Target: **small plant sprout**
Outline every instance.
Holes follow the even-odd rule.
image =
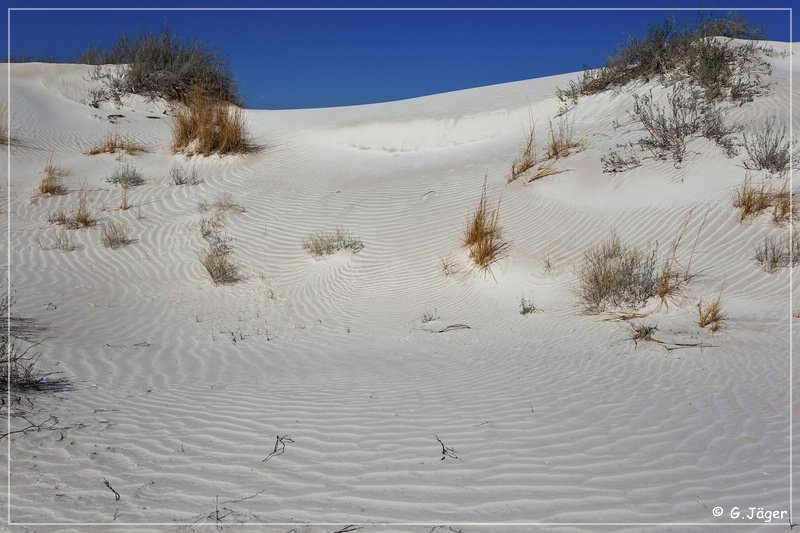
[[[525,316],[536,311],[537,309],[534,302],[532,297],[522,296],[520,300],[520,314]]]

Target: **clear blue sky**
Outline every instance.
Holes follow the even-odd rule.
[[[580,0],[570,2],[503,0],[439,0],[334,2],[223,2],[174,0],[169,7],[358,7],[365,8],[454,7],[626,7],[619,11],[377,11],[52,11],[10,11],[11,53],[65,59],[97,42],[111,43],[125,31],[135,34],[144,28],[157,32],[166,24],[185,38],[202,40],[227,58],[247,107],[277,109],[340,106],[400,99],[579,70],[585,66],[599,66],[630,35],[643,35],[647,27],[668,17],[693,21],[698,12],[673,10],[643,11],[635,8],[656,7],[655,3],[613,0],[603,3]],[[770,40],[789,41],[789,11],[736,11],[765,29]],[[693,3],[673,0],[660,5],[709,9],[717,7],[793,7],[799,0],[764,1],[708,0]],[[6,7],[106,7],[111,3],[95,1],[3,0]],[[113,4],[120,7],[161,7],[155,2],[129,0]],[[3,38],[0,52],[5,58],[8,46]]]

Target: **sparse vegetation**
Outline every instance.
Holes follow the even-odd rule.
[[[469,256],[477,268],[484,272],[488,272],[493,264],[506,255],[509,245],[502,237],[502,229],[499,225],[499,203],[494,209],[490,209],[488,203],[487,186],[485,178],[479,203],[464,233],[463,244],[468,248]]]
[[[57,196],[67,194],[67,190],[61,179],[69,173],[67,171],[55,165],[53,161],[53,154],[51,153],[45,166],[43,172],[43,176],[37,188],[37,193],[42,196]]]
[[[319,231],[312,234],[302,243],[302,247],[310,252],[313,257],[318,258],[326,255],[330,255],[342,250],[348,250],[356,254],[364,248],[363,242],[355,237],[349,232],[339,226],[332,232],[325,232]]]
[[[10,139],[9,135],[8,126],[8,107],[5,102],[0,105],[0,144],[5,145],[9,144]]]
[[[622,153],[616,150],[612,150],[606,155],[601,157],[602,171],[605,173],[618,173],[633,169],[641,166],[641,161],[634,151],[632,145],[628,144],[627,146],[622,147]]]
[[[766,120],[762,129],[752,138],[748,139],[747,134],[743,132],[744,147],[748,157],[744,161],[745,168],[752,170],[764,170],[776,174],[785,174],[792,163],[796,166],[800,163],[800,150],[793,146],[792,140],[788,137],[785,125],[777,126],[774,116]]]
[[[512,162],[512,166],[511,173],[508,179],[509,183],[515,180],[521,175],[537,164],[535,133],[534,125],[531,125],[529,133],[527,137],[522,151],[518,157]]]
[[[456,274],[461,270],[459,264],[452,258],[453,257],[449,255],[440,259],[440,264],[442,272],[446,276],[450,276]]]
[[[206,269],[215,285],[236,283],[242,279],[239,266],[231,258],[233,250],[230,237],[220,229],[218,224],[208,219],[202,219],[200,225],[202,237],[209,243],[209,248],[200,254],[200,261]]]
[[[118,101],[123,94],[140,94],[152,97],[160,97],[172,101],[180,101],[197,86],[203,86],[204,94],[216,100],[238,103],[237,92],[233,78],[228,71],[227,64],[216,50],[210,50],[200,42],[187,42],[166,27],[158,34],[144,32],[134,37],[125,34],[111,46],[96,45],[77,56],[76,63],[98,65],[94,78],[103,81],[102,94],[95,95],[94,99],[112,99]],[[102,69],[100,65],[119,65],[114,70]]]
[[[422,316],[420,321],[424,324],[426,324],[432,321],[437,320],[440,318],[438,315],[436,308],[433,313],[429,312],[425,312]]]
[[[101,242],[104,247],[114,249],[118,248],[129,243],[130,239],[128,234],[129,230],[125,224],[116,221],[112,221],[103,226],[101,237]]]
[[[630,324],[632,332],[631,337],[631,341],[632,339],[637,346],[639,341],[649,341],[653,340],[653,334],[657,331],[657,327],[655,326],[648,325],[642,322],[639,322],[635,324]]]
[[[114,170],[111,176],[107,178],[107,182],[119,185],[124,189],[134,186],[142,185],[145,181],[140,171],[132,163],[125,163]]]
[[[176,106],[171,117],[172,139],[172,151],[208,156],[214,153],[222,155],[247,153],[253,149],[247,129],[243,110],[224,101],[210,97],[202,87],[198,86],[182,99],[180,104]]]
[[[711,302],[704,304],[702,297],[697,305],[699,316],[699,326],[702,328],[707,328],[713,333],[718,332],[721,328],[726,317],[722,311],[722,292]]]
[[[51,249],[55,249],[63,251],[71,251],[75,249],[75,247],[72,242],[72,234],[62,228],[56,231],[51,245]]]
[[[770,65],[759,56],[762,50],[753,40],[761,37],[761,32],[750,27],[746,20],[733,16],[715,19],[710,17],[700,20],[692,27],[680,27],[670,20],[649,28],[644,38],[632,37],[599,69],[585,71],[579,81],[571,82],[568,87],[556,91],[564,111],[575,105],[580,97],[620,88],[634,82],[659,81],[666,86],[681,82],[698,89],[702,98],[708,103],[728,100],[737,103],[746,102],[767,91],[768,85],[763,79],[770,74]],[[735,43],[733,39],[749,40],[745,44]]]
[[[787,233],[784,232],[779,235],[774,235],[764,238],[764,241],[756,248],[755,255],[755,259],[765,271],[771,273],[783,268],[800,264],[800,240],[796,239],[791,239]]]
[[[579,284],[579,294],[587,312],[597,313],[612,308],[638,308],[645,304],[647,300],[657,294],[658,280],[656,269],[656,249],[644,250],[623,244],[615,233],[609,240],[584,253],[584,261],[578,272]]]
[[[200,201],[198,204],[198,210],[203,213],[213,209],[217,218],[221,218],[226,212],[241,213],[246,212],[246,209],[242,206],[234,201],[232,195],[226,192],[219,194],[210,204],[206,201]]]
[[[175,164],[170,171],[170,176],[172,180],[173,184],[180,186],[181,185],[196,185],[204,181],[198,176],[195,168],[193,168],[187,173],[184,168],[177,164]]]
[[[655,102],[652,94],[634,95],[634,108],[629,113],[632,119],[639,122],[649,135],[639,140],[639,146],[648,150],[658,159],[665,159],[668,155],[677,163],[681,163],[685,157],[689,141],[699,136],[704,136],[714,141],[730,156],[736,153],[730,136],[736,128],[725,126],[722,112],[714,106],[701,101],[695,91],[683,86],[675,86],[667,98],[667,106],[662,106]]]
[[[678,258],[678,251],[691,218],[691,212],[684,220],[671,244],[668,254],[665,258],[658,278],[656,293],[664,305],[677,294],[685,284],[689,283],[694,277],[694,273],[690,270],[701,232],[707,220],[708,212],[698,227],[693,245],[685,264]]]
[[[85,155],[95,155],[103,153],[125,153],[130,155],[146,151],[143,146],[121,135],[115,130],[106,134],[99,142],[85,151]]]

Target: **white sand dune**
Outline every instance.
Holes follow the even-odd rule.
[[[379,530],[426,531],[441,523],[587,523],[561,530],[596,530],[592,523],[723,523],[732,519],[712,517],[714,506],[789,510],[789,271],[766,274],[753,259],[755,245],[780,231],[766,215],[740,223],[730,198],[744,176],[741,157],[727,158],[712,142],[693,140],[684,164],[656,160],[617,176],[601,173],[600,157],[618,144],[642,137],[626,119],[632,94],[585,97],[570,115],[586,149],[557,163],[562,172],[529,185],[505,181],[533,117],[541,144],[559,106],[553,92],[576,75],[559,76],[384,104],[317,110],[245,112],[259,152],[237,157],[188,158],[171,154],[165,105],[133,97],[118,110],[85,105],[89,68],[73,65],[15,64],[10,67],[12,131],[19,141],[10,147],[10,264],[17,314],[43,325],[42,365],[70,380],[74,390],[34,397],[36,419],[58,416],[58,427],[11,438],[11,515],[14,522],[162,523],[151,530],[181,530],[181,523],[212,523],[217,495],[227,522],[334,523],[421,523]],[[583,313],[575,289],[583,253],[614,230],[627,243],[668,247],[688,215],[686,255],[705,216],[692,263],[698,275],[668,308],[651,303],[649,319],[665,342],[708,344],[669,352],[660,344],[632,342],[625,323]],[[197,257],[204,247],[197,204],[227,192],[247,211],[222,217],[246,279],[232,286],[213,286]],[[484,175],[512,248],[488,277],[471,270],[460,242],[465,222],[477,203]],[[148,147],[148,152],[126,158],[141,169],[147,183],[129,190],[130,211],[119,211],[120,189],[104,181],[119,164],[114,155],[84,156],[83,151],[114,129]],[[774,55],[771,94],[734,110],[731,118],[753,130],[768,115],[788,124],[789,55]],[[97,225],[73,232],[75,251],[44,250],[58,232],[46,219],[58,206],[71,211],[84,181]],[[342,226],[364,242],[363,251],[314,260],[301,245],[310,233]],[[70,195],[31,200],[49,153],[66,170]],[[714,297],[724,285],[725,328],[715,335],[697,325],[696,301]],[[100,246],[100,227],[113,219],[127,223],[135,242],[114,251]],[[195,168],[204,181],[196,186],[173,186],[167,173],[175,162]],[[441,258],[449,256],[462,267],[453,277],[441,273]],[[531,296],[541,311],[522,317],[518,302]],[[265,461],[278,436],[287,436],[284,452]],[[458,456],[444,459],[436,435]],[[470,530],[504,530],[501,526],[474,525]],[[542,269],[546,255],[553,259],[552,273]],[[104,479],[122,496],[116,502]],[[423,325],[424,312],[438,317]]]

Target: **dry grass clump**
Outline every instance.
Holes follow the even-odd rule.
[[[123,152],[131,155],[137,153],[146,151],[144,147],[134,141],[120,135],[117,131],[113,131],[106,134],[100,142],[85,151],[85,155],[95,155],[103,153],[112,153]]]
[[[557,159],[569,156],[573,150],[581,149],[583,145],[581,141],[575,140],[574,135],[573,122],[569,122],[563,115],[559,120],[557,133],[550,122],[549,137],[546,153],[548,159]]]
[[[51,249],[56,249],[64,251],[71,251],[76,248],[72,242],[72,234],[64,229],[59,229],[55,234],[51,245]]]
[[[226,192],[219,195],[210,203],[204,200],[198,203],[198,210],[201,212],[205,212],[213,208],[219,216],[220,215],[226,212],[242,213],[247,212],[245,208],[239,204],[235,203],[231,194]]]
[[[126,163],[115,169],[111,176],[106,179],[107,182],[119,185],[124,189],[134,186],[142,185],[145,181],[140,171],[135,166],[130,163]]]
[[[716,333],[722,326],[726,316],[722,311],[722,292],[716,298],[716,299],[706,304],[704,304],[702,297],[697,305],[699,316],[699,326],[702,328],[708,328],[712,333]]]
[[[637,324],[630,324],[632,332],[631,337],[631,341],[632,339],[637,346],[639,341],[649,341],[653,340],[653,335],[657,330],[657,326],[648,325],[642,322],[638,322]]]
[[[228,102],[212,98],[205,93],[202,87],[198,86],[174,109],[171,119],[172,137],[172,151],[208,156],[214,153],[221,155],[247,153],[253,149],[247,130],[243,109],[230,105]]]
[[[94,222],[88,207],[88,194],[84,185],[81,189],[78,195],[78,203],[74,213],[70,218],[61,207],[48,215],[48,223],[67,227],[69,229],[74,229],[91,226]]]
[[[62,181],[63,176],[69,175],[67,171],[55,165],[53,161],[53,154],[51,153],[45,166],[43,172],[43,176],[37,188],[37,193],[42,196],[57,196],[67,194],[67,190]]]
[[[535,135],[534,125],[531,127],[523,149],[519,156],[512,162],[511,176],[507,179],[509,183],[515,180],[521,175],[533,167],[537,162]]]
[[[449,254],[448,256],[440,258],[440,265],[443,275],[447,277],[459,273],[461,269],[457,262],[452,258]]]
[[[609,240],[584,253],[584,261],[578,273],[579,283],[579,295],[587,311],[593,313],[601,312],[611,308],[638,308],[645,304],[647,300],[657,294],[658,280],[656,269],[656,250],[644,250],[624,245],[614,233]]]
[[[692,271],[692,263],[701,232],[706,222],[708,215],[708,211],[698,226],[693,244],[685,264],[678,258],[678,251],[691,219],[691,213],[687,215],[672,242],[658,277],[656,293],[664,305],[677,294],[685,284],[689,283],[696,276]]]
[[[349,250],[356,254],[363,249],[364,245],[361,240],[356,238],[349,232],[339,226],[332,232],[316,232],[303,241],[302,247],[307,250],[316,258],[332,254],[340,250]]]
[[[789,234],[783,233],[784,234],[765,237],[763,243],[759,245],[756,249],[754,258],[766,272],[771,273],[783,268],[800,264],[800,239],[795,238],[791,240]]]
[[[561,172],[554,167],[556,159],[568,156],[572,150],[581,148],[584,144],[574,140],[571,123],[562,118],[559,122],[557,134],[553,129],[552,122],[550,126],[549,141],[544,154],[541,158],[537,153],[534,125],[532,126],[524,144],[522,152],[512,163],[511,173],[507,180],[509,184],[521,176],[527,174],[526,179],[528,183]]]
[[[740,222],[751,216],[755,216],[772,206],[772,219],[774,223],[779,225],[794,220],[796,216],[797,205],[794,199],[796,194],[789,191],[787,182],[779,191],[774,190],[769,183],[763,183],[759,186],[752,185],[751,174],[747,173],[741,186],[734,190],[733,206],[740,209]]]
[[[101,242],[104,247],[114,249],[118,248],[131,242],[129,235],[129,229],[125,224],[114,221],[112,221],[102,227]]]
[[[487,192],[487,184],[485,178],[479,203],[464,233],[463,243],[468,249],[470,259],[480,270],[486,272],[490,270],[491,265],[506,255],[509,243],[502,239],[502,229],[499,225],[499,205],[493,209],[489,208]]]
[[[751,170],[764,170],[776,174],[783,174],[788,171],[790,164],[799,165],[800,150],[793,147],[792,140],[788,137],[785,125],[777,126],[773,117],[766,120],[763,128],[756,134],[754,138],[748,139],[747,135],[743,132],[744,146],[748,158],[744,160],[744,167]]]

